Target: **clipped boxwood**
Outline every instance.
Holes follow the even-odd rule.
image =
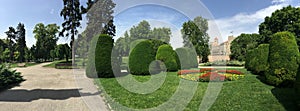
[[[133,49],[132,50],[129,56],[129,65],[130,73],[134,75],[149,75],[149,66],[151,63],[151,62],[155,60],[155,52],[154,54],[155,48],[154,50],[153,45],[151,41],[149,40],[145,40],[136,45],[137,46]]]
[[[255,52],[252,48],[252,50],[248,50],[246,56],[245,64],[245,68],[250,71],[253,71],[254,70],[254,66],[253,62],[255,57]]]
[[[160,60],[161,61],[165,63],[163,64],[165,64],[168,71],[177,71],[178,69],[176,59],[177,59],[176,55],[177,57],[176,53],[170,45],[165,44],[165,45],[160,46],[158,49],[156,56],[156,60]]]
[[[295,37],[292,33],[288,32],[278,32],[271,37],[269,49],[270,53],[269,54],[269,59],[268,61],[270,66],[269,71],[265,74],[267,82],[270,84],[277,86],[290,86],[294,83],[296,76],[298,68],[297,57],[298,59],[299,53],[299,52]]]
[[[113,40],[111,36],[104,34],[102,34],[98,36],[95,36],[92,40],[90,47],[88,61],[86,72],[87,77],[94,78],[96,78],[101,77],[99,78],[113,77],[114,75],[112,69],[111,61],[111,57],[113,45]]]
[[[197,68],[198,66],[197,59],[197,55],[194,53],[196,52],[188,48],[177,48],[176,51],[177,54],[181,65],[180,65],[182,69],[184,69]]]
[[[191,67],[192,68],[198,68],[198,63],[197,54],[195,50],[195,49],[188,48],[190,61]]]
[[[256,49],[254,49],[255,56],[256,54],[254,61],[253,65],[254,64],[253,68],[254,66],[254,72],[257,74],[263,74],[269,67],[268,61],[269,51],[269,44],[263,44],[259,45]]]

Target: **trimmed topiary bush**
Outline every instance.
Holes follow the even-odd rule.
[[[191,66],[189,67],[194,68],[198,68],[198,63],[197,54],[195,50],[193,49],[188,48],[190,61]]]
[[[151,41],[149,40],[145,40],[147,41],[143,41],[136,45],[137,46],[133,49],[132,50],[129,56],[129,65],[130,73],[134,75],[149,75],[149,66],[151,63],[151,62],[155,60],[155,50]]]
[[[259,45],[256,49],[255,47],[253,54],[254,54],[253,60],[252,58],[253,61],[249,62],[252,63],[251,66],[253,68],[253,72],[256,74],[262,74],[266,71],[267,71],[269,66],[268,62],[269,50],[269,44],[263,44]]]
[[[87,77],[93,78],[104,77],[102,78],[110,77],[114,77],[113,71],[112,70],[111,57],[113,45],[113,40],[111,36],[104,34],[102,34],[98,36],[95,36],[92,40],[90,47],[88,61],[86,72]]]
[[[299,64],[296,78],[295,87],[297,96],[296,100],[297,98],[297,107],[300,108],[300,53],[297,55],[299,55],[298,58],[298,66]]]
[[[198,67],[197,56],[195,53],[196,52],[188,48],[178,48],[177,47],[176,52],[180,61],[181,67],[183,69],[197,68]]]
[[[246,55],[245,62],[245,68],[250,71],[253,71],[254,67],[253,69],[253,62],[252,64],[253,60],[254,56],[255,58],[254,54],[254,50],[248,50]]]
[[[298,59],[299,53],[298,47],[296,43],[295,37],[292,33],[288,32],[278,32],[271,37],[269,49],[270,53],[269,54],[269,60],[268,60],[270,67],[268,71],[265,75],[266,76],[266,80],[269,84],[277,86],[292,86],[295,81],[296,76],[298,68],[297,57]]]
[[[190,67],[189,53],[187,48],[178,48],[175,50],[178,56],[180,63],[181,69],[189,69]]]
[[[0,89],[6,88],[10,86],[10,85],[17,84],[23,81],[24,81],[23,77],[22,77],[20,72],[16,72],[16,70],[11,71],[11,70],[7,68],[3,65],[0,65]]]
[[[156,56],[156,60],[160,60],[161,61],[165,63],[163,64],[165,64],[168,71],[177,71],[178,69],[176,59],[177,59],[176,56],[177,56],[176,53],[170,45],[165,44],[165,45],[160,46],[158,49]]]

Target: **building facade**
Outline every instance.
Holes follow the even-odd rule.
[[[219,44],[219,41],[217,37],[215,38],[213,42],[210,43],[210,49],[211,53],[210,51],[211,55],[209,56],[209,60],[210,62],[217,61],[223,61],[230,60],[229,56],[231,53],[230,49],[231,43],[235,38],[236,37],[230,36],[229,36],[227,41],[223,42],[224,43]]]

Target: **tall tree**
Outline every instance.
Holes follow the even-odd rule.
[[[82,15],[86,10],[80,5],[80,1],[78,0],[63,0],[64,7],[61,11],[60,16],[62,16],[63,17],[65,21],[62,24],[63,29],[62,30],[59,35],[62,36],[67,36],[67,37],[71,36],[71,40],[70,45],[72,48],[72,60],[74,64],[75,60],[75,53],[74,55],[75,49],[74,51],[73,44],[75,39],[75,35],[79,34],[78,33],[78,29],[77,28],[81,26],[80,20],[81,21],[82,19]]]
[[[89,0],[87,3],[88,7],[87,8],[87,14],[86,16],[88,21],[87,23],[86,32],[87,40],[89,43],[91,39],[95,36],[104,32],[112,36],[115,33],[107,33],[108,31],[113,32],[114,32],[113,17],[114,9],[116,4],[111,0]],[[106,26],[106,29],[103,28]],[[107,30],[107,29],[111,29],[112,30]]]
[[[139,39],[149,39],[150,31],[151,33],[151,28],[149,22],[148,22],[144,20],[137,25],[138,26],[133,26],[130,30],[131,41],[132,41]]]
[[[116,30],[116,28],[114,24],[113,23],[114,21],[113,20],[109,20],[109,21],[104,27],[102,31],[102,34],[106,34],[112,36],[112,37],[115,36]]]
[[[25,52],[25,48],[27,48],[26,44],[25,35],[25,30],[26,32],[24,24],[20,23],[19,23],[17,27],[16,38],[17,46],[17,50],[19,53],[20,54],[18,60],[19,58],[19,62],[24,62],[25,60],[25,54],[26,56]]]
[[[8,48],[10,52],[9,60],[10,62],[13,61],[14,52],[14,48],[13,47],[15,43],[14,40],[16,37],[16,32],[14,28],[13,27],[9,27],[9,30],[5,32],[7,34]]]
[[[288,6],[286,7],[285,7],[272,13],[273,14],[269,17],[266,17],[264,22],[259,25],[259,35],[260,33],[263,37],[261,41],[259,42],[264,43],[269,43],[271,36],[272,35],[278,32],[284,31],[288,31],[293,33],[296,37],[297,42],[298,46],[298,49],[300,49],[300,7],[296,8],[297,7]]]
[[[170,42],[171,34],[171,30],[172,29],[168,28],[162,27],[164,28],[155,28],[152,30],[151,31],[150,36],[149,34],[149,38],[154,39],[160,40],[164,42],[168,43]]]
[[[36,51],[35,58],[38,59],[42,59],[46,60],[50,58],[50,51],[55,49],[56,44],[58,37],[56,35],[59,31],[58,32],[59,28],[60,27],[55,24],[50,24],[46,26],[44,24],[40,23],[34,27],[34,29],[33,33],[35,34],[35,38],[37,39],[36,46]]]
[[[208,62],[208,55],[210,54],[209,47],[209,43],[208,45],[209,39],[209,37],[207,33],[206,32],[207,30],[201,27],[208,27],[207,24],[208,23],[200,23],[203,22],[207,22],[207,20],[200,17],[197,17],[196,19],[197,25],[194,21],[189,21],[184,23],[182,27],[183,27],[181,31],[183,39],[184,47],[195,48],[196,51],[199,58],[202,58],[202,61],[200,62]],[[198,27],[197,23],[198,24],[200,24]],[[204,25],[204,26],[201,25],[205,24]],[[200,19],[202,20],[197,20]]]

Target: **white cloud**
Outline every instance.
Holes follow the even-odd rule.
[[[291,4],[291,1],[289,0],[273,0],[272,3],[274,3],[274,4],[268,7],[257,11],[258,12],[252,13],[241,13],[236,15],[232,17],[227,18],[223,18],[209,21],[209,30],[208,32],[211,38],[212,39],[216,37],[222,37],[223,41],[226,41],[228,36],[231,35],[232,35],[230,32],[234,31],[233,32],[233,35],[236,36],[240,35],[242,33],[258,33],[258,28],[259,24],[263,22],[265,17],[267,16],[271,16],[272,12],[276,11],[276,10]]]

